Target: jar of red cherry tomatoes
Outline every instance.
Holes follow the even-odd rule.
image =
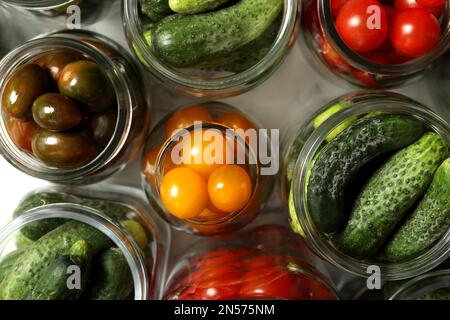
[[[266,131],[262,130],[256,122],[230,105],[217,102],[207,102],[200,104],[185,106],[166,116],[153,130],[147,144],[142,162],[142,171],[143,185],[150,202],[161,217],[177,229],[196,234],[208,235],[234,231],[249,223],[260,211],[263,204],[270,194],[273,186],[273,175],[266,174],[259,156],[271,151],[271,141]]]
[[[368,0],[304,0],[304,7],[304,32],[307,46],[312,53],[314,64],[322,71],[324,65],[335,74],[354,85],[367,88],[386,88],[399,86],[418,78],[433,66],[435,61],[443,54],[450,45],[450,7],[447,0],[392,0],[388,1]]]
[[[84,184],[96,182],[106,178],[124,167],[128,161],[136,157],[142,148],[149,123],[149,113],[142,87],[141,77],[137,68],[128,53],[110,39],[91,32],[78,30],[79,31],[61,31],[31,40],[9,53],[0,63],[0,148],[4,157],[16,168],[34,177],[58,183],[71,184]]]
[[[220,237],[213,242],[206,243],[202,241],[195,244],[178,261],[173,269],[169,274],[165,298],[172,300],[220,300],[263,299],[308,300],[333,300],[338,299],[333,283],[328,277],[319,271],[321,264],[303,242],[282,226],[274,225],[265,225],[239,234],[231,239],[227,237]]]

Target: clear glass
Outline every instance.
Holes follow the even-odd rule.
[[[233,118],[239,117],[240,121],[255,129],[261,128],[258,122],[230,105],[218,102],[205,102],[194,106],[206,109],[212,117],[210,121],[198,123],[185,128],[186,130],[168,137],[166,130],[166,125],[178,116],[180,111],[186,110],[193,105],[182,106],[162,119],[152,131],[145,149],[142,165],[142,184],[150,203],[158,214],[166,221],[177,229],[190,233],[205,235],[209,235],[235,231],[251,222],[260,212],[265,202],[271,194],[274,183],[274,175],[262,175],[262,164],[253,143],[228,130],[233,128],[224,123],[220,123],[223,115],[233,115]],[[180,219],[171,214],[165,207],[161,201],[160,188],[163,176],[176,166],[170,163],[173,147],[182,141],[183,137],[187,136],[193,133],[194,137],[199,124],[205,129],[211,129],[221,133],[229,142],[235,141],[239,151],[245,158],[245,163],[238,163],[250,174],[252,185],[252,190],[249,202],[241,210],[215,216],[199,217],[188,219]],[[270,149],[271,141],[266,131],[261,131],[257,141],[263,140],[267,141],[266,147]],[[148,169],[147,155],[154,154],[152,168]],[[207,136],[201,136],[205,142]],[[237,165],[237,156],[233,160]]]
[[[450,270],[446,269],[432,272],[415,278],[409,281],[400,287],[397,292],[395,292],[389,300],[450,300]]]
[[[58,28],[64,28],[67,26],[67,22],[73,23],[71,16],[75,13],[74,8],[80,8],[80,21],[82,26],[86,26],[94,23],[105,17],[111,8],[111,3],[117,0],[110,0],[106,1],[102,0],[2,0],[1,2],[7,9],[14,9],[29,15],[35,16],[39,20],[52,25],[58,25]]]
[[[177,261],[168,279],[165,298],[171,300],[267,300],[271,299],[284,300],[335,300],[339,298],[332,282],[326,272],[322,273],[324,265],[307,247],[305,243],[284,227],[277,225],[264,225],[238,234],[233,237],[223,237],[217,238],[213,241],[199,241],[189,248]]]
[[[115,128],[108,144],[92,161],[76,168],[63,169],[49,166],[38,160],[31,154],[20,149],[11,138],[7,126],[7,117],[4,111],[0,120],[0,147],[2,155],[14,166],[25,173],[34,177],[62,184],[87,184],[102,180],[121,170],[127,163],[137,157],[142,147],[149,127],[150,115],[148,103],[150,99],[146,96],[140,73],[129,54],[113,41],[101,35],[88,31],[71,31],[67,30],[45,35],[28,42],[8,54],[0,63],[0,96],[2,96],[7,82],[13,72],[22,65],[35,60],[44,54],[63,51],[75,51],[96,62],[110,79],[115,92],[117,104],[117,118]]]
[[[0,261],[7,255],[17,249],[26,251],[29,245],[31,249],[34,242],[21,232],[24,228],[39,224],[44,228],[43,223],[51,223],[55,219],[62,218],[80,222],[98,230],[111,239],[114,244],[118,247],[128,262],[133,279],[134,291],[133,299],[138,300],[159,299],[161,295],[161,282],[165,275],[165,267],[167,260],[167,251],[170,246],[170,232],[167,227],[152,219],[150,210],[143,201],[141,194],[137,189],[104,185],[101,192],[96,190],[87,188],[83,189],[58,186],[36,190],[26,196],[21,203],[14,214],[15,218],[6,226],[0,230]],[[132,221],[140,226],[139,232],[133,231],[133,228],[127,228],[126,223]],[[144,237],[140,232],[145,231]],[[114,217],[115,213],[119,214]]]
[[[438,66],[428,79],[428,85],[431,96],[433,98],[434,104],[436,111],[449,121],[450,121],[450,59],[450,53],[447,53],[440,61]]]
[[[134,51],[136,56],[153,75],[169,87],[187,95],[210,98],[231,96],[243,93],[258,85],[268,78],[276,69],[295,42],[301,14],[301,7],[296,0],[284,0],[284,9],[283,18],[279,32],[273,45],[267,55],[255,65],[245,71],[236,73],[192,70],[194,69],[179,69],[171,67],[164,63],[151,51],[146,43],[139,6],[139,0],[123,0],[123,22],[127,39],[130,47]]]
[[[322,108],[299,128],[292,128],[288,138],[284,141],[281,180],[282,193],[284,201],[289,207],[291,225],[294,231],[303,236],[314,251],[321,257],[340,269],[362,277],[368,277],[367,271],[369,266],[376,265],[380,267],[383,280],[390,281],[410,278],[431,270],[444,260],[449,250],[450,230],[438,241],[424,253],[410,260],[396,263],[390,263],[360,260],[355,259],[339,251],[326,236],[317,230],[310,215],[306,198],[306,178],[308,169],[314,156],[318,151],[321,145],[333,130],[350,118],[358,117],[371,112],[379,112],[410,115],[422,121],[428,129],[438,133],[450,148],[450,127],[448,123],[426,107],[413,100],[399,94],[387,92],[360,92],[341,97],[331,102]],[[336,104],[342,105],[342,109],[334,114],[315,130],[313,124],[315,117]]]
[[[334,24],[330,6],[330,0],[304,0],[303,4],[304,20],[304,36],[308,49],[306,53],[318,70],[328,76],[332,73],[356,86],[370,89],[398,87],[421,77],[434,66],[439,57],[443,55],[450,45],[450,8],[448,4],[441,23],[442,35],[440,41],[432,51],[421,57],[401,64],[385,64],[375,63],[361,56],[347,47],[338,34]]]

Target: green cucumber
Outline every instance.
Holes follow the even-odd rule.
[[[112,246],[112,242],[108,237],[98,230],[88,225],[75,221],[69,221],[46,234],[25,250],[14,265],[13,271],[0,284],[0,300],[18,300],[25,299],[39,280],[40,274],[60,255],[68,255],[73,244],[80,239],[87,241],[92,247],[92,254],[102,251]]]
[[[0,262],[0,283],[8,276],[13,268],[14,265],[18,258],[23,254],[24,250],[20,249],[21,250],[16,250],[10,253],[3,258]]]
[[[91,259],[91,248],[87,242],[83,240],[79,240],[72,245],[69,255],[62,255],[56,258],[46,269],[42,274],[33,289],[28,296],[26,300],[75,300],[80,298],[85,288],[87,281]],[[80,273],[81,274],[77,275],[81,277],[79,287],[70,288],[69,283],[71,275],[71,268],[77,266]]]
[[[439,289],[433,292],[427,294],[417,299],[420,300],[450,300],[450,288],[449,287],[445,288]]]
[[[283,8],[283,0],[242,0],[236,4],[214,12],[192,15],[177,14],[166,18],[157,23],[152,33],[152,47],[158,57],[163,61],[174,67],[186,67],[195,65],[210,56],[234,51],[256,39],[273,23]]]
[[[243,72],[255,65],[265,57],[270,50],[276,38],[280,28],[282,15],[278,15],[280,16],[265,30],[261,36],[247,44],[236,50],[225,54],[221,54],[205,58],[202,62],[192,67],[195,69],[211,71],[223,71],[237,73]]]
[[[437,170],[432,183],[429,189],[416,209],[408,219],[394,235],[385,248],[385,256],[388,261],[395,262],[406,260],[418,255],[438,240],[447,232],[450,227],[450,159],[447,159]]]
[[[351,216],[345,229],[336,239],[337,246],[345,253],[355,258],[363,259],[374,256],[389,237],[405,215],[422,196],[430,184],[436,171],[441,163],[448,157],[448,149],[443,140],[437,134],[429,132],[423,135],[417,142],[398,152],[387,161],[370,179],[359,195],[354,205]]]
[[[89,299],[96,300],[122,300],[129,296],[134,287],[130,268],[124,256],[118,248],[110,248],[101,255],[99,259],[98,264],[96,267],[94,281],[92,285],[91,291],[88,295]]]
[[[111,218],[116,220],[123,219],[131,210],[127,207],[117,203],[103,201],[86,198],[82,198],[64,193],[49,192],[45,193],[39,193],[31,195],[22,201],[14,212],[14,219],[26,213],[26,211],[43,206],[51,204],[72,204],[85,206],[95,209]],[[68,219],[58,218],[53,218],[49,219],[45,219],[30,223],[25,226],[21,229],[21,233],[30,240],[35,241],[54,229],[69,221]]]
[[[192,14],[211,11],[219,7],[230,0],[169,0],[169,6],[172,11],[179,13],[188,14]]]
[[[152,20],[154,22],[160,21],[161,20],[167,16],[173,14],[173,11],[170,9],[168,0],[141,0],[141,9],[142,13]]]
[[[22,232],[19,231],[16,236],[15,242],[17,249],[22,249],[27,247],[34,243],[34,241],[25,236]]]
[[[345,210],[345,200],[346,189],[350,187],[351,182],[369,162],[382,155],[409,145],[420,137],[423,132],[423,126],[421,122],[413,117],[402,115],[380,115],[372,117],[359,119],[338,135],[321,150],[318,154],[311,172],[307,189],[307,200],[312,219],[319,231],[326,233],[338,232],[344,225],[347,218]]]

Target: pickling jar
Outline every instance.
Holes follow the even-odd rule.
[[[263,225],[244,232],[240,232],[233,237],[219,237],[212,241],[199,241],[191,247],[179,258],[169,274],[165,295],[165,299],[174,300],[268,300],[272,299],[281,300],[334,300],[339,299],[333,283],[325,271],[323,263],[308,249],[303,241],[297,238],[287,229],[279,225]]]
[[[209,235],[235,231],[251,222],[260,212],[272,191],[278,162],[272,147],[271,136],[267,130],[261,130],[261,126],[253,119],[232,106],[218,102],[205,102],[198,104],[181,106],[163,118],[152,131],[144,152],[141,170],[142,184],[150,203],[158,214],[175,228],[189,233]]]
[[[447,4],[445,13],[441,19],[441,38],[438,44],[428,53],[418,58],[405,62],[400,60],[397,64],[385,64],[372,61],[355,52],[346,45],[339,35],[335,26],[331,9],[330,0],[304,0],[303,4],[304,20],[303,32],[307,50],[305,52],[316,69],[327,77],[333,74],[351,84],[360,87],[370,89],[389,88],[401,86],[420,78],[434,67],[439,57],[443,55],[450,45],[450,8]]]
[[[81,240],[87,242],[91,250],[88,265],[84,270],[76,259],[83,278],[83,272],[87,272],[89,280],[84,279],[76,290],[81,290],[81,294],[77,294],[77,299],[137,300],[160,299],[162,280],[165,275],[165,265],[167,261],[167,251],[170,246],[170,230],[153,218],[150,210],[138,189],[108,185],[103,185],[100,192],[98,188],[73,188],[61,186],[48,187],[35,190],[27,195],[17,207],[10,223],[0,230],[0,280],[0,286],[8,286],[8,290],[2,290],[2,299],[39,299],[43,297],[60,300],[66,296],[45,296],[39,281],[43,281],[49,269],[61,254],[68,254],[69,248]],[[17,275],[30,281],[26,288],[9,283]],[[35,266],[39,277],[34,277],[28,269],[20,269],[20,263],[26,263]],[[9,273],[8,265],[16,266],[15,273]],[[123,263],[130,269],[124,274]],[[112,253],[113,261],[104,257]],[[66,278],[71,274],[68,268]],[[112,283],[116,278],[120,283]],[[7,261],[15,256],[19,258]],[[55,278],[58,273],[51,273]],[[40,253],[34,256],[35,251]]]
[[[152,26],[152,22],[148,19],[143,17],[139,6],[140,0],[124,0],[123,5],[123,10],[122,14],[126,37],[130,47],[134,52],[136,56],[151,73],[164,84],[170,88],[186,95],[198,97],[213,98],[219,98],[241,94],[257,86],[267,79],[277,68],[295,42],[298,32],[301,14],[301,7],[296,0],[284,0],[283,17],[276,38],[267,53],[255,64],[243,69],[227,71],[208,67],[196,67],[176,68],[171,66],[160,59],[149,46],[145,35]],[[232,63],[226,63],[220,68],[229,67]]]
[[[427,80],[430,95],[434,102],[434,107],[437,109],[435,110],[450,122],[450,90],[447,88],[450,88],[450,55],[448,52],[440,61],[438,66],[435,70]]]
[[[434,132],[450,147],[450,127],[448,123],[432,111],[419,103],[403,95],[387,92],[363,92],[343,96],[332,101],[321,108],[307,120],[289,129],[282,141],[282,163],[281,180],[282,198],[289,210],[291,227],[300,236],[305,239],[314,252],[337,268],[358,276],[367,278],[372,274],[371,267],[375,266],[379,267],[382,281],[400,280],[410,278],[429,271],[444,261],[449,250],[450,230],[431,246],[419,255],[399,262],[388,262],[382,259],[356,259],[344,253],[331,241],[341,231],[328,233],[321,232],[313,220],[307,194],[309,179],[309,173],[314,165],[315,157],[320,154],[321,149],[359,119],[372,117],[383,114],[404,115],[420,120],[425,128],[423,132],[429,131]],[[365,178],[361,175],[362,181],[358,182],[356,177],[350,185],[361,189],[370,177]],[[383,164],[376,164],[375,160],[372,170],[378,168]],[[351,209],[351,206],[344,203],[345,207]]]
[[[412,279],[401,286],[388,300],[450,300],[450,270],[446,269],[442,270],[434,271]]]
[[[112,4],[115,0],[110,1],[94,0],[15,0],[2,0],[1,3],[5,8],[14,10],[36,18],[36,20],[43,21],[53,26],[56,24],[61,28],[68,28],[76,22],[81,22],[79,27],[89,25],[99,21],[106,16],[110,9]]]
[[[9,53],[0,61],[0,96],[4,97],[8,82],[19,68],[31,64],[36,64],[53,54],[55,55],[68,53],[76,56],[91,65],[94,61],[106,77],[110,81],[112,104],[107,111],[86,115],[83,108],[81,121],[73,130],[78,130],[88,136],[87,142],[79,146],[94,151],[82,162],[66,163],[62,165],[42,161],[36,157],[31,145],[36,134],[34,121],[18,121],[5,111],[5,104],[1,102],[2,115],[0,119],[0,150],[5,159],[22,172],[37,178],[63,184],[88,184],[102,180],[119,171],[140,153],[150,123],[149,97],[145,92],[139,70],[128,53],[116,43],[101,35],[89,31],[75,30],[68,30],[44,35],[29,41]],[[61,148],[57,147],[49,154],[61,157]],[[100,103],[108,94],[104,91],[102,96],[94,96]],[[51,87],[51,79],[48,91],[55,92]],[[74,148],[65,151],[76,152]],[[79,83],[71,81],[70,85]],[[46,139],[47,144],[53,140]]]

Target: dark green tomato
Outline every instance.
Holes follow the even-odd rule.
[[[117,117],[117,112],[116,108],[112,108],[104,112],[91,115],[88,120],[88,126],[93,138],[99,147],[102,148],[106,147],[114,133],[116,125]]]
[[[86,60],[71,63],[64,68],[58,82],[58,86],[61,93],[83,104],[88,112],[101,112],[112,106],[114,101],[115,93],[111,83],[109,79],[97,63]]]
[[[34,121],[42,128],[52,131],[65,131],[74,128],[82,119],[82,114],[75,102],[69,98],[60,94],[54,93],[47,93],[37,98],[33,103],[32,112]]]
[[[7,114],[13,117],[23,120],[27,120],[31,118],[32,114],[32,106],[35,99],[41,95],[47,92],[49,81],[46,71],[42,68],[35,64],[28,64],[20,67],[16,70],[6,84],[2,97],[2,105]]]
[[[59,168],[75,168],[80,167],[93,159],[96,155],[96,150],[95,145],[91,138],[83,131],[59,132],[54,132],[43,129],[41,129],[33,136],[32,147],[33,152],[37,159],[38,159],[47,165]]]
[[[79,60],[83,60],[84,58],[82,55],[72,51],[66,51],[64,52],[58,52],[46,54],[40,57],[36,62],[37,64],[46,69],[47,69],[53,79],[53,80],[57,82],[60,76],[62,71],[68,64]]]

